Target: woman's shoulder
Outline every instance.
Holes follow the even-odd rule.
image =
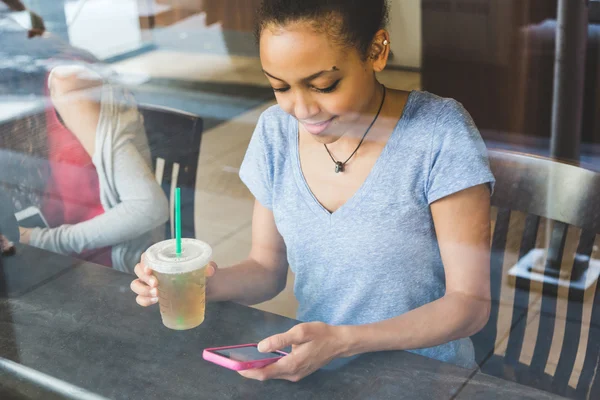
[[[293,117],[282,109],[278,104],[276,104],[271,106],[261,113],[259,120],[259,126],[264,129],[282,129],[289,130],[291,125],[291,121]]]
[[[276,104],[263,111],[260,116],[254,134],[259,136],[262,143],[266,146],[274,148],[280,148],[287,147],[295,129],[297,129],[297,124],[292,116],[284,111],[280,106]]]
[[[440,117],[453,118],[451,117],[462,119],[468,114],[460,102],[454,99],[442,97],[426,91],[412,91],[409,96],[408,107],[412,118],[425,120],[428,122],[436,122]]]
[[[424,153],[433,154],[443,148],[459,149],[462,145],[464,150],[482,152],[484,148],[481,136],[472,118],[460,102],[451,98],[446,98],[424,91],[412,91],[410,95],[403,116],[397,125],[403,132],[399,140],[410,140],[411,149],[421,149]]]
[[[454,99],[450,98],[446,98],[424,91],[412,91],[405,109],[405,113],[399,124],[404,120],[404,128],[422,139],[429,138],[446,138],[450,139],[465,135],[470,136],[474,140],[480,140],[480,134],[473,120],[468,112],[461,103]],[[425,142],[431,143],[428,139]]]

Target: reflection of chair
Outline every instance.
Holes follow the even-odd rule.
[[[538,24],[534,24],[523,27],[518,35],[520,62],[515,64],[518,68],[516,81],[518,86],[518,90],[511,107],[511,114],[515,116],[512,131],[538,137],[549,137],[552,129],[552,116],[556,41],[557,21],[549,19]],[[598,110],[600,103],[600,24],[590,24],[588,31],[584,77],[585,81],[583,106],[581,123],[582,127],[581,135],[583,143],[600,143],[600,114]]]
[[[502,151],[490,151],[490,163],[497,182],[491,205],[498,208],[492,242],[491,281],[492,309],[489,322],[481,332],[473,336],[477,360],[483,372],[570,397],[600,398],[600,285],[593,285],[585,292],[575,287],[574,283],[581,274],[593,279],[590,260],[596,235],[600,230],[600,174],[588,170],[542,158]],[[530,279],[515,277],[514,302],[506,353],[502,356],[494,355],[494,346],[502,341],[502,333],[498,335],[498,325],[504,261],[508,241],[512,239],[507,233],[522,212],[526,214],[518,253],[520,261],[535,248],[541,217],[553,222],[548,251],[548,261],[541,266],[549,277],[541,283],[541,310],[530,365],[522,362],[527,322],[536,316],[534,292]],[[557,304],[565,300],[560,298],[558,287],[551,275],[553,270],[559,270],[569,260],[573,273],[565,273],[568,294],[565,321],[557,317]],[[566,254],[565,245],[569,225],[581,230],[576,254]],[[584,360],[576,389],[568,386],[580,351],[579,361]],[[554,374],[547,374],[555,367],[548,364],[551,348],[560,352]],[[590,323],[584,322],[584,294],[586,304],[593,303]]]
[[[19,231],[17,222],[15,218],[14,209],[12,202],[8,195],[5,193],[5,189],[0,186],[0,234],[4,235],[10,240],[14,242],[18,242],[19,238]],[[2,157],[2,153],[0,150],[0,157]],[[2,181],[0,178],[0,184]]]
[[[196,179],[203,125],[202,119],[195,115],[176,110],[155,106],[143,105],[139,107],[144,119],[144,125],[148,139],[157,181],[163,188],[169,200],[171,211],[170,225],[166,232],[167,237],[172,237],[173,232],[173,221],[174,192],[176,187],[181,187],[181,203],[182,237],[195,237],[194,214],[194,204]]]

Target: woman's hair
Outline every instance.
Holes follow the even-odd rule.
[[[255,31],[255,35],[258,42],[263,29],[273,27],[283,27],[290,23],[297,22],[307,22],[318,32],[324,32],[328,34],[341,45],[356,48],[363,59],[367,58],[375,33],[386,26],[388,18],[388,7],[387,0],[263,0],[257,14],[257,21]]]

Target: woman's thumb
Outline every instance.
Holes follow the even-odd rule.
[[[214,276],[218,269],[218,267],[216,263],[212,261],[207,265],[206,273],[206,277],[210,277]]]

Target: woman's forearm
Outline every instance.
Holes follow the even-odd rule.
[[[488,320],[490,303],[488,299],[476,298],[459,293],[450,293],[436,301],[427,304],[397,317],[375,323],[363,325],[342,327],[344,334],[345,351],[339,356],[350,356],[367,352],[394,350],[407,350],[431,347],[435,346],[472,335],[480,330]]]
[[[207,296],[209,301],[232,301],[248,305],[257,304],[272,299],[285,288],[287,269],[273,270],[265,267],[251,258],[247,259],[231,267],[219,269],[218,273],[211,279],[208,288]]]

